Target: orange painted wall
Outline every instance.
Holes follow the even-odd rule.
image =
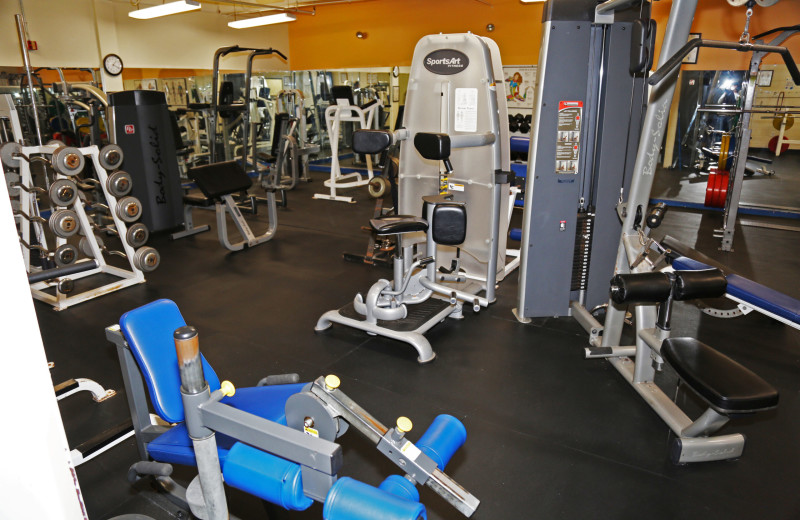
[[[369,2],[318,6],[315,16],[299,15],[296,21],[289,24],[289,36],[292,70],[405,66],[410,65],[416,41],[427,34],[470,32],[483,36],[489,36],[498,43],[504,63],[520,65],[536,62],[541,34],[541,22],[542,4],[524,4],[517,0],[488,0],[493,5],[487,5],[478,0],[377,0]],[[368,37],[362,41],[356,38],[357,31],[367,32]],[[496,26],[491,34],[485,29],[490,22]]]
[[[410,65],[415,44],[423,35],[435,33],[471,32],[494,39],[500,47],[503,63],[513,65],[536,64],[541,40],[541,21],[543,4],[525,4],[517,0],[488,0],[489,6],[478,0],[374,0],[368,2],[319,6],[314,16],[300,15],[288,26],[292,70],[382,67]],[[691,32],[701,32],[704,38],[737,41],[744,25],[745,8],[732,8],[725,0],[701,0]],[[800,0],[784,0],[769,8],[756,7],[751,26],[751,35],[776,27],[800,23]],[[750,55],[733,51],[701,49],[697,64],[685,67],[698,70],[746,69]],[[659,47],[672,2],[662,0],[653,4],[653,15],[659,26]],[[795,37],[786,43],[795,55],[800,57],[800,37]],[[359,41],[354,34],[359,31],[368,33],[368,38]],[[485,29],[490,22],[496,26],[491,34]],[[776,57],[768,57],[764,63],[777,63]]]

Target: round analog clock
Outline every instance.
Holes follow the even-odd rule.
[[[114,54],[107,54],[103,59],[103,65],[104,69],[109,75],[114,76],[120,75],[123,69],[123,64],[121,59],[118,55]]]

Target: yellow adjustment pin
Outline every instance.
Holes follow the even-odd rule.
[[[232,382],[226,380],[221,382],[220,389],[223,394],[224,395],[229,397],[234,395],[236,390]]]
[[[339,387],[341,382],[339,378],[335,375],[332,374],[325,377],[325,383],[328,390],[333,390]]]
[[[404,434],[409,432],[413,429],[413,424],[411,420],[406,417],[402,416],[397,419],[396,426],[397,431]]]

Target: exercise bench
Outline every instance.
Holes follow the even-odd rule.
[[[733,310],[723,310],[703,308],[703,312],[716,317],[732,318],[747,314],[754,310],[796,329],[800,329],[800,300],[791,297],[740,275],[671,237],[667,236],[662,241],[662,245],[669,248],[674,254],[666,256],[673,269],[690,271],[716,268],[720,269],[725,275],[727,282],[727,289],[724,296],[737,303],[737,308]]]
[[[611,282],[611,300],[615,305],[657,306],[657,318],[654,324],[649,323],[637,307],[637,338],[635,346],[606,346],[585,348],[586,358],[606,358],[623,376],[670,428],[675,435],[671,449],[671,459],[675,464],[734,459],[743,453],[745,438],[740,434],[713,435],[733,417],[772,409],[778,405],[778,391],[750,370],[697,339],[685,337],[670,338],[672,302],[718,297],[726,293],[726,278],[718,268],[696,271],[648,272],[615,275]],[[708,409],[693,421],[654,381],[655,372],[661,370],[664,362],[670,365],[683,383],[705,402]]]
[[[203,195],[184,195],[184,230],[171,234],[173,240],[208,231],[210,226],[195,227],[193,221],[193,209],[199,207],[215,207],[218,237],[222,246],[231,251],[237,251],[269,241],[274,237],[277,229],[277,208],[274,190],[267,190],[267,199],[269,226],[263,234],[255,236],[232,196],[237,193],[246,192],[253,184],[236,160],[205,165],[189,169],[187,173],[188,177],[197,184]],[[229,214],[243,240],[233,243],[229,239],[227,227],[227,218]]]

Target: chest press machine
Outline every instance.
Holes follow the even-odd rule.
[[[510,169],[507,112],[502,86],[502,67],[497,46],[492,40],[469,34],[425,36],[417,45],[412,62],[405,116],[406,127],[393,133],[382,131],[359,131],[354,134],[354,151],[367,154],[378,153],[398,141],[400,145],[398,215],[373,219],[369,223],[378,236],[396,235],[399,246],[393,261],[394,281],[382,279],[375,283],[364,297],[359,293],[351,304],[325,313],[317,322],[316,331],[322,331],[337,323],[408,343],[417,350],[420,364],[432,361],[436,354],[423,334],[447,317],[462,318],[462,304],[471,305],[475,312],[495,301],[495,284],[507,274],[505,262]]]
[[[653,85],[642,130],[628,199],[618,210],[623,222],[611,288],[611,297],[603,326],[586,313],[578,316],[579,321],[590,334],[592,347],[586,349],[586,358],[606,358],[674,432],[671,457],[676,464],[732,459],[742,456],[745,438],[740,434],[713,435],[732,417],[771,409],[778,405],[778,393],[774,388],[749,370],[711,347],[693,338],[670,338],[670,320],[672,301],[721,296],[729,290],[730,281],[717,269],[687,271],[653,272],[670,252],[649,237],[649,232],[660,224],[666,208],[655,206],[645,218],[656,162],[666,126],[665,122],[675,89],[678,68],[682,59],[693,47],[706,46],[744,51],[777,52],[787,59],[786,48],[753,45],[745,41],[737,43],[706,41],[686,43],[698,0],[673,0],[656,72],[647,81]],[[655,384],[655,376],[665,362],[673,368],[682,382],[708,405],[708,409],[694,421]],[[623,325],[628,305],[635,305],[636,345],[620,346]],[[631,2],[610,0],[596,8],[614,13],[614,8]],[[706,266],[677,261],[672,266],[693,269]],[[755,1],[748,2],[747,23],[743,37],[744,41]],[[659,253],[659,258],[652,260],[647,256],[653,249]],[[738,0],[728,0],[732,5],[744,5]],[[766,0],[762,4],[771,5],[776,1]]]

